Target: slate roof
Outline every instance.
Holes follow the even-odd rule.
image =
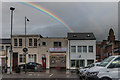
[[[69,40],[96,40],[96,39],[93,33],[68,33],[67,37],[68,39]]]
[[[5,39],[0,39],[0,44],[11,44],[11,39],[7,38]]]

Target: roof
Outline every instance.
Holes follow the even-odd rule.
[[[26,35],[26,37],[40,37],[43,38],[41,37],[43,36],[34,34],[32,35]],[[12,37],[25,37],[25,35],[12,35]]]
[[[5,39],[0,39],[0,44],[11,44],[11,39],[7,38],[3,38]]]
[[[96,39],[93,33],[68,33],[68,37],[67,35],[68,39],[69,40],[96,40]]]

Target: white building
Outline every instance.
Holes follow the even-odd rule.
[[[87,66],[87,65],[92,63],[96,61],[96,39],[93,33],[68,33],[68,61],[69,69],[75,69],[79,67]]]

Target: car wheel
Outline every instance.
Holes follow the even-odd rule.
[[[107,77],[105,77],[100,79],[101,80],[113,80]]]

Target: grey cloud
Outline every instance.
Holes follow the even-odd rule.
[[[115,31],[116,37],[117,35],[117,13],[117,3],[88,3],[84,3],[80,2],[76,3],[76,2],[71,3],[67,2],[45,2],[37,2],[33,4],[35,4],[40,6],[46,9],[57,16],[62,20],[76,32],[93,32],[98,40],[101,40],[106,38],[107,35],[108,37],[108,30],[112,27]],[[68,31],[64,26],[54,19],[42,12],[38,10],[34,9],[29,6],[27,6],[22,3],[16,2],[18,3],[3,3],[2,11],[3,15],[2,19],[3,27],[3,37],[9,37],[10,33],[10,12],[9,8],[10,6],[14,6],[16,9],[14,12],[14,34],[20,34],[24,33],[24,17],[27,16],[30,20],[31,21],[27,23],[27,30],[28,34],[40,34],[46,36],[55,36],[53,37],[60,36],[66,36]]]

